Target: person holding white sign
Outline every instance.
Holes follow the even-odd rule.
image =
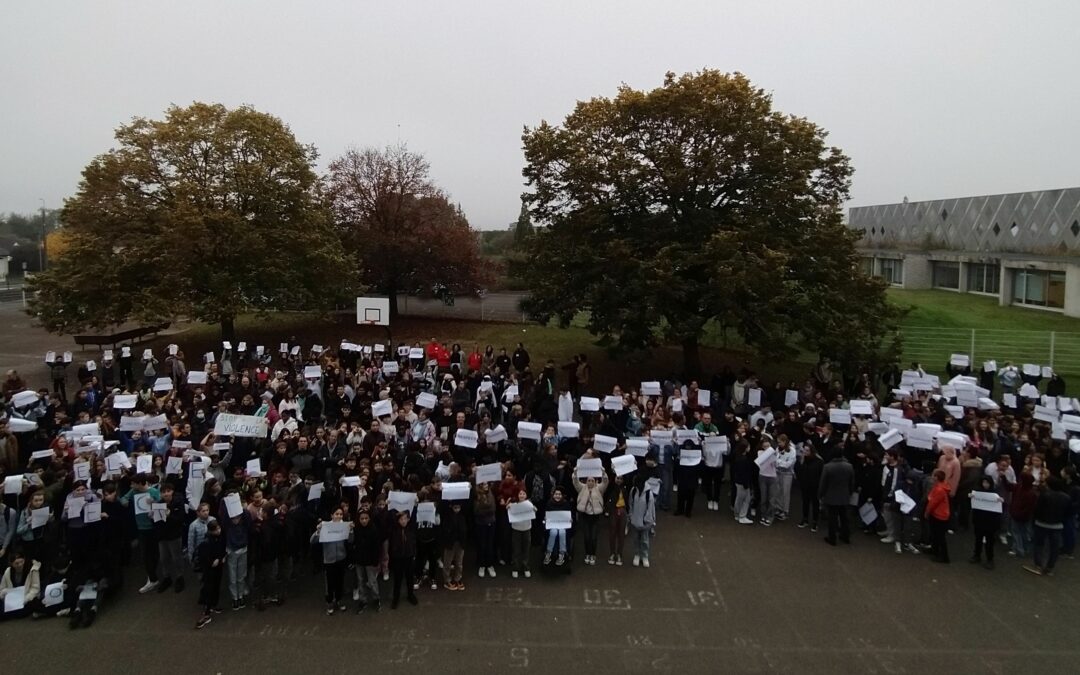
[[[551,565],[553,556],[555,556],[555,565],[560,567],[566,562],[570,537],[569,528],[553,528],[548,530],[543,565]],[[566,500],[562,487],[554,487],[551,498],[546,506],[545,515],[554,512],[561,512],[572,514],[570,503]]]
[[[627,527],[627,509],[629,501],[629,492],[623,476],[616,475],[612,482],[611,489],[607,491],[605,500],[606,510],[609,514],[609,553],[608,565],[622,566],[622,555]]]
[[[92,552],[94,542],[93,538],[94,534],[93,529],[86,526],[83,517],[84,506],[88,503],[98,502],[98,497],[93,491],[89,490],[85,481],[77,480],[72,485],[72,490],[65,499],[64,507],[61,513],[61,520],[66,526],[66,540],[72,563],[80,566],[87,563]]]
[[[572,475],[572,484],[577,493],[576,506],[584,535],[585,556],[584,561],[586,565],[595,565],[599,522],[604,512],[604,498],[608,485],[608,475],[604,472],[600,483],[593,477],[587,478],[583,484],[578,478],[578,467],[574,468]]]
[[[18,549],[11,554],[10,565],[0,578],[0,604],[6,610],[10,594],[21,594],[21,607],[12,611],[4,611],[4,618],[7,619],[29,615],[33,607],[37,606],[41,589],[40,568],[41,562],[29,556],[25,551]]]
[[[46,505],[44,489],[32,487],[28,493],[27,505],[20,516],[16,532],[16,539],[22,547],[28,559],[41,561],[46,553],[46,532],[49,523],[54,522],[54,516]]]
[[[344,521],[344,511],[340,506],[333,510],[330,521],[320,521],[310,539],[311,543],[320,542],[325,579],[325,600],[327,604],[326,615],[332,615],[337,611],[345,611],[344,581],[347,564],[347,548],[353,537],[353,523]],[[345,537],[341,539],[337,530],[344,530]],[[326,535],[321,535],[324,528],[328,531]],[[331,537],[330,530],[334,531]]]
[[[511,532],[511,555],[512,577],[517,578],[521,573],[526,579],[531,577],[529,566],[531,535],[532,525],[537,513],[537,508],[528,498],[524,489],[518,491],[515,501],[507,505],[507,510]]]
[[[975,540],[973,556],[968,561],[973,564],[981,564],[988,570],[994,569],[994,544],[1001,526],[1003,498],[998,494],[994,484],[994,480],[989,476],[983,475],[980,479],[977,490],[970,491],[967,498],[973,502],[971,517]],[[991,508],[975,507],[974,503],[977,494],[982,497],[997,504],[997,511]],[[985,549],[985,562],[982,561],[982,555]]]

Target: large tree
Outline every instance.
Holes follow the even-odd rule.
[[[523,173],[531,190],[524,197],[541,227],[531,238],[525,273],[533,286],[524,306],[538,320],[558,319],[564,325],[580,312],[588,312],[589,329],[614,348],[645,349],[665,341],[682,345],[687,374],[700,372],[699,339],[709,321],[734,331],[763,354],[779,356],[806,346],[847,365],[872,360],[889,347],[895,313],[884,297],[884,285],[859,273],[853,233],[843,223],[842,206],[847,198],[852,170],[841,150],[827,145],[825,131],[810,121],[773,110],[771,97],[742,75],[706,70],[678,77],[668,72],[662,87],[644,93],[623,85],[615,97],[580,102],[558,127],[544,122],[522,134],[526,164]]]
[[[234,318],[243,312],[324,307],[335,300],[329,289],[348,288],[348,279],[335,278],[330,288],[326,271],[348,269],[319,191],[318,177],[312,166],[318,154],[313,146],[300,144],[280,119],[245,106],[236,109],[196,102],[188,107],[170,107],[162,120],[138,118],[116,129],[118,147],[94,158],[84,170],[77,194],[65,202],[62,219],[67,247],[32,284],[33,298],[29,309],[50,331],[66,333],[118,324],[130,320],[149,322],[184,316],[221,325],[223,338],[232,339]]]
[[[360,262],[363,282],[389,297],[391,316],[397,316],[397,294],[403,292],[424,292],[437,287],[445,292],[472,294],[484,287],[492,277],[480,254],[478,234],[472,229],[462,211],[434,183],[429,175],[429,165],[423,155],[409,151],[403,144],[381,150],[376,148],[350,149],[330,163],[326,181],[337,228],[349,257]]]

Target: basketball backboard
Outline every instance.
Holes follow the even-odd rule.
[[[357,325],[374,325],[389,326],[390,310],[389,298],[376,296],[357,297]]]

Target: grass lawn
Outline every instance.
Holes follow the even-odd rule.
[[[902,323],[905,327],[966,328],[1080,332],[1080,318],[1067,317],[1057,312],[1012,306],[1000,306],[996,298],[980,295],[939,290],[914,290],[890,289],[887,294],[892,303],[911,310]]]

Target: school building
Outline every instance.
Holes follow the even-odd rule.
[[[849,209],[848,226],[863,233],[858,245],[865,271],[903,289],[937,289],[996,296],[1001,305],[1023,305],[1080,317],[1080,187],[1063,189],[857,207]]]

